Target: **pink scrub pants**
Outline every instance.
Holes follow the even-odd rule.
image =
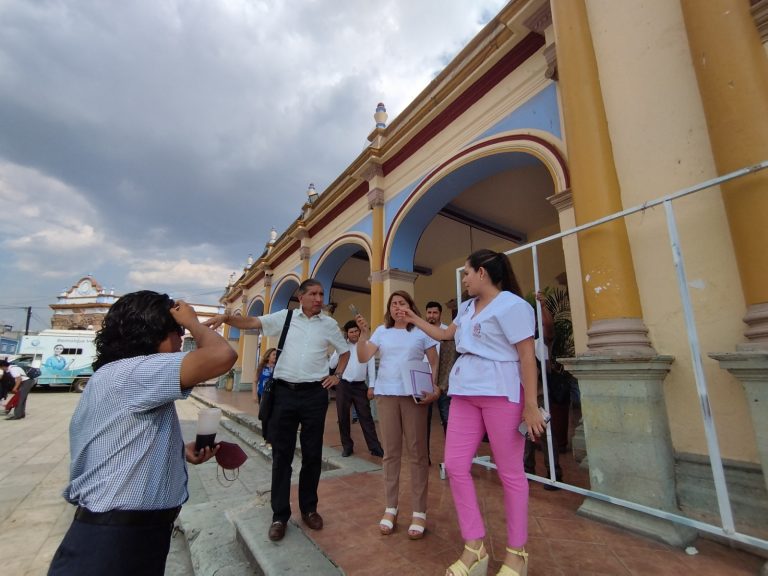
[[[485,530],[471,473],[472,460],[483,437],[487,433],[503,489],[507,528],[507,539],[509,547],[523,547],[527,540],[529,489],[523,466],[523,457],[525,440],[518,430],[521,421],[523,404],[510,402],[506,397],[452,395],[445,450],[445,466],[457,514],[462,536],[465,541],[485,538]]]

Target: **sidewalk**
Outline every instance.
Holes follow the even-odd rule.
[[[304,565],[312,568],[308,573],[321,575],[323,565],[338,573],[328,559],[293,525],[282,550],[267,546],[266,531],[256,530],[272,516],[268,506],[271,480],[271,462],[251,446],[258,446],[260,438],[245,428],[237,430],[238,438],[227,431],[231,423],[223,422],[216,439],[239,443],[250,457],[241,468],[237,479],[230,481],[223,478],[215,460],[196,466],[188,466],[189,499],[184,505],[177,523],[180,529],[174,533],[165,576],[211,575],[248,576],[258,573],[239,540],[254,532],[255,546],[265,548],[259,563],[270,574],[277,573],[282,557],[288,556],[290,566]],[[0,441],[5,448],[0,455],[0,573],[4,576],[44,576],[51,560],[72,521],[74,509],[61,495],[69,477],[69,444],[68,432],[71,416],[81,396],[65,391],[36,391],[30,396],[26,419],[8,422],[0,414]],[[184,440],[194,440],[198,410],[203,405],[193,399],[176,403]]]
[[[5,421],[4,410],[0,410],[0,445],[4,446],[0,454],[0,557],[2,561],[2,573],[9,576],[44,575],[54,553],[72,520],[73,508],[62,498],[61,493],[68,479],[69,468],[68,430],[70,417],[81,395],[64,392],[34,392],[28,399],[26,418],[16,421]]]
[[[379,459],[369,456],[358,425],[353,427],[356,454],[350,458],[330,457],[343,468],[322,473],[319,512],[325,517],[325,530],[303,532],[347,575],[403,573],[442,575],[462,547],[448,484],[439,478],[438,465],[443,449],[443,432],[435,417],[432,438],[433,462],[430,479],[428,532],[422,541],[409,541],[406,531],[410,513],[408,497],[403,496],[398,530],[390,537],[380,537],[377,526],[382,510],[383,487]],[[60,497],[69,472],[68,431],[70,417],[80,396],[64,392],[36,392],[30,397],[27,418],[19,421],[0,420],[0,441],[5,448],[0,455],[0,552],[2,574],[10,576],[44,575],[58,544],[72,521],[73,508]],[[190,500],[184,506],[180,520],[187,537],[175,536],[167,569],[168,576],[191,574],[193,563],[197,574],[247,575],[255,572],[234,535],[236,523],[240,540],[249,530],[252,544],[280,564],[261,564],[266,574],[317,574],[327,569],[325,559],[302,534],[300,522],[290,525],[283,543],[268,542],[270,463],[222,427],[218,438],[242,444],[250,457],[232,485],[221,485],[214,462],[189,467]],[[696,544],[699,554],[694,556],[644,538],[579,517],[575,512],[582,498],[565,491],[545,492],[540,484],[531,483],[530,518],[530,576],[603,574],[614,576],[649,574],[756,575],[764,560],[701,538]],[[486,545],[493,556],[489,574],[494,574],[503,558],[505,533],[500,486],[495,472],[478,468],[473,472],[489,530]],[[210,388],[197,388],[195,394],[232,411],[255,414],[256,408],[248,393],[230,393]],[[185,439],[193,439],[198,406],[196,401],[180,401],[177,406]],[[326,453],[340,452],[335,406],[330,404],[326,427]],[[408,487],[408,467],[403,469],[402,486]],[[565,475],[579,473],[568,466]],[[292,506],[297,509],[295,488]],[[299,472],[298,458],[293,471]],[[258,445],[258,437],[248,439]]]
[[[368,472],[334,477],[324,474],[319,489],[319,511],[325,519],[325,528],[321,532],[305,531],[331,560],[350,576],[399,573],[414,575],[441,575],[461,551],[461,540],[448,483],[440,479],[438,466],[444,449],[443,430],[435,413],[432,424],[432,465],[430,476],[427,533],[423,541],[410,541],[406,533],[409,521],[408,470],[404,465],[401,475],[401,516],[395,533],[388,537],[380,536],[377,525],[383,510],[383,480],[380,472]],[[619,576],[655,574],[659,576],[679,574],[749,576],[757,575],[765,560],[702,538],[695,543],[698,554],[691,557],[682,551],[625,531],[580,517],[575,513],[583,498],[567,491],[547,492],[540,483],[531,482],[528,550],[531,555],[528,576],[554,576],[596,574]],[[473,474],[488,529],[486,545],[492,557],[488,574],[496,573],[504,556],[506,532],[501,487],[495,472],[476,467]],[[211,387],[196,388],[196,396],[236,411],[255,415],[258,409],[249,392],[228,392]],[[341,451],[334,404],[330,403],[326,422],[324,445]],[[380,460],[368,454],[359,426],[353,426],[354,457],[380,464]],[[562,462],[567,480],[583,473],[564,454]],[[297,510],[295,486],[291,506]],[[266,534],[267,523],[261,528]]]

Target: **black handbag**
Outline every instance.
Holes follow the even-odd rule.
[[[272,414],[274,405],[274,376],[281,352],[284,345],[289,326],[291,321],[293,310],[289,309],[287,314],[276,352],[276,357],[275,366],[273,370],[272,376],[265,381],[259,409],[258,417],[262,422],[262,427],[265,437],[268,422]]]

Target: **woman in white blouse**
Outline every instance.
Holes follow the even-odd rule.
[[[385,490],[385,513],[379,525],[382,535],[390,535],[396,526],[402,449],[404,439],[410,465],[412,510],[412,521],[407,533],[411,539],[419,539],[423,537],[426,525],[426,514],[428,479],[427,430],[427,405],[439,398],[440,392],[434,381],[437,365],[436,342],[405,318],[405,310],[418,319],[419,313],[411,296],[405,291],[397,291],[390,294],[384,319],[386,324],[378,327],[371,336],[368,324],[360,314],[355,318],[361,331],[357,346],[358,360],[364,364],[378,351],[380,355],[380,364],[375,384],[368,389],[369,399],[376,396],[381,435],[381,440],[384,452],[383,463]],[[402,370],[410,363],[422,361],[426,353],[433,374],[432,391],[416,401],[406,386]]]
[[[457,351],[461,354],[451,371],[449,379],[451,402],[445,449],[445,465],[465,547],[461,556],[446,572],[448,576],[486,575],[489,557],[483,545],[485,529],[470,471],[473,458],[482,439],[487,433],[503,488],[507,527],[507,554],[499,575],[524,576],[527,572],[527,553],[523,550],[527,539],[528,484],[523,467],[524,436],[517,430],[523,421],[531,434],[540,435],[544,430],[545,423],[537,405],[537,371],[534,350],[534,310],[519,294],[519,288],[506,255],[488,250],[479,250],[470,255],[465,263],[463,283],[471,298],[460,305],[454,323],[444,330],[406,312],[406,318],[433,338],[442,340],[455,338]]]

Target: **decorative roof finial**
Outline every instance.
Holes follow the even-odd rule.
[[[314,204],[317,200],[319,196],[317,192],[316,191],[314,183],[310,183],[308,188],[307,191],[308,202],[310,205]]]
[[[388,117],[384,103],[378,103],[375,113],[373,117],[376,122],[376,128],[386,128],[386,124]]]

